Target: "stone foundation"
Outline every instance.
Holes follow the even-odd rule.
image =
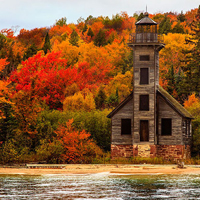
[[[173,160],[186,159],[191,158],[191,154],[190,145],[184,146],[186,145],[157,145],[143,144],[145,145],[139,144],[141,145],[111,145],[111,157],[112,159],[119,158],[127,158],[139,156],[140,157],[148,157],[152,158],[157,157],[161,157],[168,160]]]
[[[187,146],[183,145],[157,145],[157,157],[161,157],[168,160],[176,160],[190,158],[191,156],[190,146],[188,144]]]
[[[156,157],[156,151],[157,153],[156,145],[142,144],[144,145],[134,145],[133,148],[133,156],[146,157],[146,158],[149,157]]]
[[[119,158],[128,158],[133,157],[133,145],[111,145],[111,157],[112,159]]]

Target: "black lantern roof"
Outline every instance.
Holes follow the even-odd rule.
[[[157,23],[150,18],[148,16],[150,15],[146,12],[144,13],[145,17],[140,20],[134,24],[138,25],[157,25]]]

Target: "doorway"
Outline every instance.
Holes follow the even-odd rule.
[[[141,142],[148,141],[149,141],[149,124],[148,120],[140,120],[140,140]]]

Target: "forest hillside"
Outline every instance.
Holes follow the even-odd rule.
[[[12,29],[4,29],[0,31],[0,142],[0,163],[46,162],[51,163],[90,163],[101,157],[110,150],[111,121],[106,116],[115,106],[126,98],[132,92],[133,56],[131,49],[127,46],[129,35],[135,31],[135,23],[144,17],[143,13],[128,16],[126,11],[109,17],[104,16],[94,17],[90,15],[87,19],[79,18],[76,24],[68,24],[66,17],[56,20],[54,25],[50,27],[36,28],[31,30],[21,29],[17,36]],[[184,14],[175,12],[150,14],[149,17],[158,23],[158,32],[164,35],[165,48],[160,51],[160,85],[191,112],[194,117],[193,124],[193,156],[197,156],[200,151],[200,7],[188,11]]]

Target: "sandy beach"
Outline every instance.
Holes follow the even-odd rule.
[[[26,168],[28,167],[21,168],[5,167],[5,166],[0,168],[0,174],[16,174],[33,175],[54,174],[92,174],[96,173],[127,174],[136,174],[140,175],[145,174],[200,174],[200,166],[185,166],[183,169],[177,168],[177,165],[144,165],[146,164],[141,165],[111,164],[78,164],[70,164],[68,165],[63,166],[60,168],[54,168],[50,166],[52,165],[46,165],[42,166],[40,165],[36,165],[39,167],[33,168]],[[48,166],[49,168],[46,167]]]

